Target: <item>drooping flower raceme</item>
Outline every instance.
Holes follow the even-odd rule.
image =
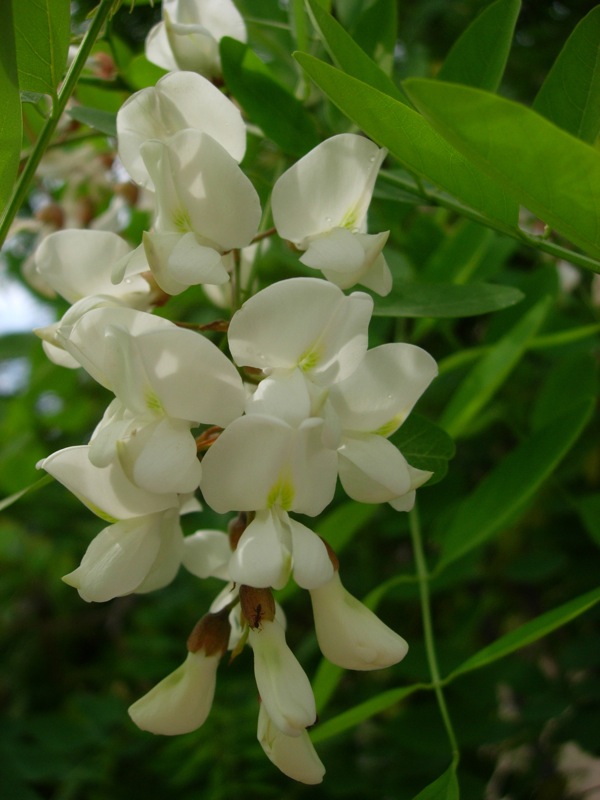
[[[361,284],[381,295],[389,294],[392,284],[392,277],[382,252],[390,232],[367,234],[366,217],[378,171],[387,152],[364,137],[353,134],[340,134],[322,142],[283,174],[274,185],[272,196],[272,208],[275,225],[280,236],[305,252],[300,261],[310,267],[321,270],[327,279],[344,289]]]
[[[246,31],[244,22],[232,0],[162,0],[163,20],[152,28],[146,40],[146,55],[148,60],[167,70],[189,70],[197,72],[209,78],[218,77],[221,73],[218,43],[225,35],[243,42],[246,42]]]

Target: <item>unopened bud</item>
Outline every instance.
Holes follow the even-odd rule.
[[[275,617],[275,603],[273,595],[270,589],[266,588],[258,588],[242,585],[239,590],[239,594],[242,612],[249,625],[253,629],[260,629],[263,621],[272,622]]]
[[[230,636],[231,626],[228,620],[228,609],[215,614],[209,613],[200,619],[193,629],[188,638],[187,643],[188,652],[195,653],[202,649],[204,650],[206,656],[226,653]]]

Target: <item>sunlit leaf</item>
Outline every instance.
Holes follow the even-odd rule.
[[[9,2],[4,10],[2,27],[0,31],[0,46],[2,50],[2,56],[0,60],[0,96],[2,100],[2,112],[0,116],[0,210],[5,207],[11,195],[13,185],[17,174],[22,137],[21,103],[18,79],[16,48],[12,20],[12,10],[13,4]]]
[[[565,44],[540,89],[533,105],[535,110],[557,125],[577,137],[592,144],[600,132],[600,60],[599,56],[600,28],[600,6],[596,6],[577,26]]]
[[[410,79],[404,83],[405,90],[415,104],[441,135],[509,195],[513,201],[526,207],[543,221],[583,250],[596,258],[600,257],[600,152],[553,124],[536,112],[520,104],[474,88],[425,79]]]
[[[471,657],[452,672],[448,679],[453,679],[463,674],[483,667],[511,653],[536,641],[569,622],[592,607],[600,601],[600,588],[597,588],[554,609],[545,613],[503,636]]]
[[[65,71],[70,35],[70,0],[30,0],[26,2],[13,0],[12,4],[13,8],[19,80],[20,89],[28,91],[44,93],[54,96]]]
[[[483,215],[497,221],[504,226],[516,227],[518,209],[498,184],[486,177],[470,160],[465,158],[439,136],[422,116],[404,104],[389,96],[307,54],[296,52],[295,57],[319,88],[352,120],[369,136],[381,146],[385,146],[404,167],[437,185]]]
[[[317,0],[306,0],[313,23],[334,63],[349,75],[354,77],[386,94],[407,104],[407,99],[402,91],[391,79],[365,52],[353,39],[339,22],[324,10]]]
[[[452,47],[437,75],[439,80],[464,84],[492,91],[496,91],[502,79],[512,41],[515,26],[521,5],[520,0],[497,0],[484,9],[462,34]]]

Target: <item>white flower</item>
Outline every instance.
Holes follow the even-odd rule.
[[[322,446],[322,419],[310,418],[296,429],[278,418],[256,414],[238,418],[225,429],[203,458],[203,474],[200,486],[206,501],[216,512],[223,513],[232,510],[263,510],[275,507],[285,511],[296,511],[313,517],[321,512],[331,500],[335,489],[337,456],[334,450]]]
[[[146,55],[148,60],[168,70],[191,70],[211,78],[219,76],[221,72],[218,45],[219,40],[225,36],[246,42],[246,29],[242,18],[232,0],[163,0],[163,20],[152,28],[146,40]]]
[[[302,731],[299,736],[289,736],[283,733],[271,720],[263,703],[261,703],[258,720],[257,737],[265,753],[272,763],[282,772],[289,777],[305,784],[314,785],[322,782],[325,773],[325,769],[314,748],[306,731]]]
[[[351,375],[331,387],[329,400],[337,419],[340,431],[340,444],[338,448],[340,481],[348,495],[359,502],[392,502],[406,495],[427,480],[430,474],[410,467],[400,452],[386,439],[404,422],[418,399],[437,374],[437,363],[425,350],[410,344],[394,343],[370,349]]]
[[[254,671],[259,694],[269,716],[277,728],[288,736],[299,736],[305,728],[311,726],[316,721],[316,707],[310,683],[304,671],[285,641],[284,629],[277,620],[264,620],[260,626],[249,630],[249,641],[254,653]]]
[[[370,235],[366,234],[366,216],[378,171],[387,152],[364,137],[353,134],[340,134],[324,141],[302,158],[280,177],[273,188],[272,203],[274,222],[280,236],[294,243],[297,248],[307,251],[300,259],[305,265],[321,270],[328,280],[344,289],[360,283],[382,295],[388,294],[392,285],[392,277],[381,251],[386,243],[389,232]]]
[[[208,80],[193,72],[175,72],[165,76],[153,87],[149,87],[135,93],[122,105],[117,115],[117,132],[120,158],[126,170],[137,183],[147,188],[153,189],[153,184],[141,154],[141,147],[146,141],[153,140],[165,141],[182,130],[189,128],[208,134],[216,141],[238,162],[242,161],[246,146],[246,128],[239,109]]]
[[[243,386],[235,367],[217,347],[201,335],[179,328],[166,320],[126,309],[102,308],[88,312],[73,328],[65,346],[97,381],[114,392],[117,398],[109,407],[93,436],[89,452],[93,463],[100,467],[110,463],[117,454],[125,472],[134,483],[153,492],[190,492],[198,486],[201,470],[196,454],[196,444],[190,428],[201,423],[225,425],[242,413],[245,398]]]
[[[259,511],[243,533],[229,561],[228,573],[231,579],[237,583],[257,587],[284,588],[292,572],[299,587],[310,589],[316,587],[330,580],[333,570],[324,542],[307,527],[292,519],[284,511],[273,509],[268,511]]]
[[[332,663],[343,668],[361,671],[379,669],[393,665],[403,659],[409,649],[406,641],[387,626],[371,611],[344,589],[337,570],[330,581],[310,591],[317,637],[321,652]]]
[[[220,284],[230,280],[228,271],[234,265],[229,251],[248,246],[257,231],[261,216],[260,201],[252,184],[226,149],[207,134],[186,128],[165,141],[150,140],[141,145],[141,155],[155,188],[158,212],[153,232],[144,234],[142,246],[157,284],[168,294],[177,294],[192,285],[207,283]],[[113,280],[117,282],[130,273],[132,257],[121,261],[113,272]]]
[[[179,509],[170,509],[163,511],[118,522],[106,528],[92,540],[78,568],[62,578],[64,582],[76,588],[82,598],[88,602],[102,602],[135,592],[147,592],[164,587],[172,581],[179,569],[183,547],[183,538],[179,522]]]
[[[44,350],[52,362],[75,369],[80,364],[66,352],[62,343],[77,320],[90,309],[102,305],[121,305],[147,311],[152,303],[151,287],[140,274],[150,268],[144,258],[126,280],[117,287],[111,281],[112,267],[132,252],[128,244],[115,233],[96,230],[62,230],[49,234],[35,251],[34,261],[37,275],[56,292],[73,305],[60,321],[34,332],[43,339]]]
[[[351,374],[366,353],[368,342],[368,326],[374,303],[367,294],[357,291],[346,297],[339,288],[320,279],[306,278],[294,278],[275,283],[250,298],[232,318],[229,329],[228,338],[233,358],[238,365],[256,368],[266,371],[300,369],[307,379],[320,386],[326,386]]]

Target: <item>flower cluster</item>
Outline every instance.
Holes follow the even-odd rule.
[[[218,577],[225,587],[188,637],[186,661],[129,709],[139,728],[167,735],[192,731],[204,723],[214,698],[217,668],[224,653],[250,645],[260,700],[258,738],[268,757],[288,776],[307,783],[321,782],[324,771],[306,730],[316,722],[315,700],[307,676],[285,640],[285,618],[272,593],[291,579],[310,593],[318,642],[323,655],[333,663],[352,670],[372,670],[396,664],[407,652],[407,643],[343,588],[337,557],[325,541],[291,514],[318,515],[331,503],[338,479],[348,496],[363,503],[389,503],[399,511],[411,508],[416,490],[431,474],[412,467],[389,440],[437,373],[434,359],[415,345],[396,343],[368,349],[368,329],[374,302],[366,292],[343,293],[358,283],[382,295],[391,290],[391,276],[382,252],[388,233],[367,234],[366,215],[384,151],[360,135],[342,134],[328,139],[283,173],[272,190],[272,213],[277,233],[302,253],[300,260],[327,278],[289,278],[261,289],[234,312],[227,327],[228,355],[205,336],[153,313],[154,306],[194,285],[225,285],[260,229],[261,205],[256,191],[240,165],[246,146],[246,125],[237,107],[206,78],[218,75],[215,42],[234,27],[243,39],[243,26],[228,2],[187,4],[171,0],[163,4],[164,19],[147,40],[148,56],[173,71],[122,106],[117,119],[119,157],[134,181],[154,194],[155,221],[135,250],[113,233],[87,230],[54,232],[37,250],[38,274],[72,305],[60,322],[38,332],[50,359],[63,366],[80,367],[115,396],[86,445],[60,450],[39,463],[108,524],[90,544],[78,568],[64,578],[85,600],[98,602],[167,586],[181,566],[199,578]],[[200,509],[196,490],[216,513],[235,512],[227,533],[208,529],[183,537],[180,515]]]

